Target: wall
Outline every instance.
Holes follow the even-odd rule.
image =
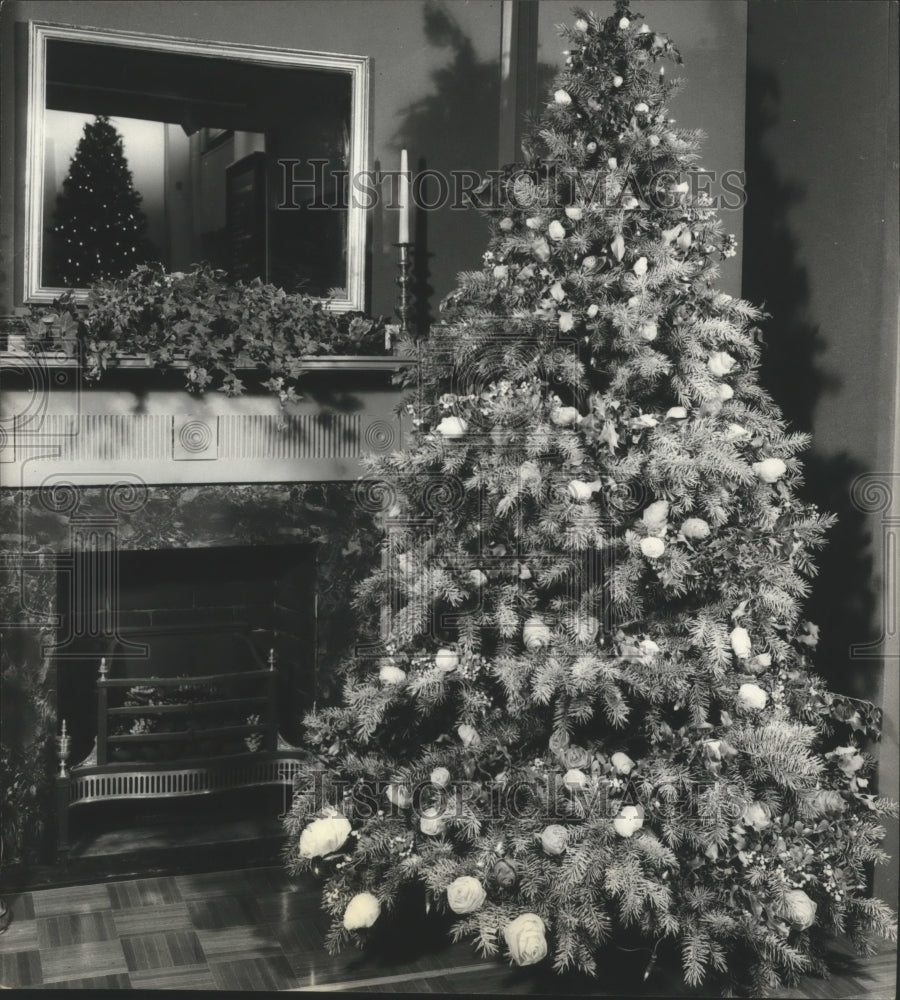
[[[684,90],[673,98],[670,110],[680,128],[701,129],[709,136],[703,145],[702,166],[710,171],[744,170],[744,105],[745,97],[747,5],[744,0],[639,0],[634,0],[634,10],[643,13],[650,27],[669,35],[680,51],[685,64],[681,67],[667,65],[667,73],[672,77],[685,79]],[[555,27],[561,23],[571,25],[573,0],[540,0],[538,12],[538,60],[547,66],[562,67],[565,44]],[[730,231],[738,238],[738,255],[722,264],[721,288],[736,296],[740,292],[743,214],[739,209],[722,214]],[[612,2],[588,3],[582,5],[604,17],[613,11]],[[544,100],[543,90],[538,88],[539,102]]]
[[[818,661],[834,688],[884,704],[885,730],[881,747],[880,786],[883,794],[898,796],[898,637],[878,643],[886,618],[883,600],[897,601],[897,566],[882,568],[888,504],[867,503],[859,491],[865,474],[879,476],[896,511],[900,508],[900,456],[896,451],[898,391],[897,4],[755,0],[749,7],[749,64],[747,149],[748,193],[744,266],[744,295],[756,301],[765,300],[774,318],[767,324],[763,378],[795,427],[813,432],[813,447],[806,459],[809,497],[839,516],[815,586],[811,617],[823,626]],[[897,900],[898,842],[895,822],[886,843],[894,862],[875,877],[882,896]],[[868,656],[851,647],[868,642],[876,643]]]
[[[231,0],[227,3],[192,0],[162,4],[149,0],[14,0],[3,6],[2,45],[2,129],[4,150],[0,204],[3,210],[1,251],[5,273],[0,281],[0,313],[9,311],[12,294],[9,262],[13,259],[12,224],[13,205],[22,198],[12,171],[13,143],[6,138],[16,136],[14,79],[19,90],[25,83],[12,58],[14,23],[35,19],[205,39],[367,55],[371,57],[371,164],[385,170],[399,170],[399,149],[408,147],[412,169],[485,171],[496,166],[499,98],[500,0],[424,2],[417,0],[342,0],[338,6],[331,0],[266,0]],[[429,287],[432,306],[454,286],[457,271],[479,265],[487,230],[475,213],[445,210],[419,214],[415,224],[418,282]],[[375,209],[370,219],[371,263],[371,311],[391,315],[395,304],[397,222],[392,213]]]

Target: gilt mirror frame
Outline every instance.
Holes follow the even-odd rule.
[[[29,21],[25,180],[24,283],[23,290],[25,304],[49,304],[67,289],[43,284],[45,115],[47,94],[47,45],[52,40],[59,40],[228,59],[271,66],[344,73],[350,77],[350,151],[348,167],[349,178],[362,176],[369,167],[369,92],[370,58],[363,56],[184,38],[139,32],[112,30],[42,21]],[[367,215],[364,204],[351,196],[347,198],[346,269],[345,296],[328,299],[330,308],[337,312],[365,310]],[[87,289],[73,289],[76,301],[86,301]]]

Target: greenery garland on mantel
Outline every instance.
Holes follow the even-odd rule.
[[[298,382],[307,357],[351,355],[384,355],[392,352],[385,346],[386,320],[358,313],[334,312],[327,301],[301,293],[290,293],[257,279],[248,283],[227,281],[224,273],[202,263],[185,272],[168,273],[159,265],[142,265],[125,278],[99,281],[89,288],[86,304],[77,303],[73,292],[67,290],[50,306],[32,306],[24,324],[26,347],[52,349],[81,362],[87,380],[98,381],[107,370],[129,359],[142,359],[148,368],[185,370],[187,390],[200,394],[212,388],[232,397],[243,394],[248,371],[257,371],[261,386],[276,395],[284,406],[299,399]]]

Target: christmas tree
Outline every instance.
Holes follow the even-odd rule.
[[[620,0],[608,19],[577,10],[566,66],[526,146],[527,162],[483,184],[479,194],[492,229],[483,269],[462,275],[421,355],[419,392],[408,405],[416,428],[410,448],[377,462],[360,500],[380,506],[385,528],[384,562],[356,595],[361,616],[379,622],[379,640],[347,664],[342,704],[312,711],[305,720],[311,759],[288,818],[290,870],[314,869],[327,879],[322,903],[332,919],[328,947],[364,942],[368,927],[389,920],[408,884],[423,886],[427,908],[454,914],[454,936],[472,938],[480,953],[596,975],[630,942],[679,957],[688,985],[718,977],[721,987],[763,995],[809,971],[822,971],[828,935],[844,932],[865,952],[872,934],[897,935],[892,910],[866,893],[868,864],[885,860],[879,816],[897,809],[869,788],[867,739],[877,738],[878,711],[829,691],[811,667],[819,630],[801,612],[830,517],[799,498],[805,435],[790,432],[758,379],[760,310],[716,289],[717,263],[735,249],[707,198],[693,193],[699,135],[676,128],[665,107],[674,87],[657,63],[680,60],[672,43]]]
[[[66,287],[85,287],[99,279],[124,277],[141,264],[153,259],[156,252],[146,237],[147,220],[141,209],[141,195],[134,189],[132,175],[124,155],[122,138],[106,116],[96,116],[93,122],[86,123],[57,200],[51,232],[54,238],[54,283]]]

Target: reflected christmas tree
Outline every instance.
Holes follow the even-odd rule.
[[[86,123],[57,201],[51,233],[53,237],[53,284],[68,287],[85,287],[98,279],[124,277],[140,264],[155,259],[158,255],[146,235],[147,221],[141,207],[142,196],[134,189],[132,174],[124,154],[122,137],[106,116],[96,116],[93,122]]]

